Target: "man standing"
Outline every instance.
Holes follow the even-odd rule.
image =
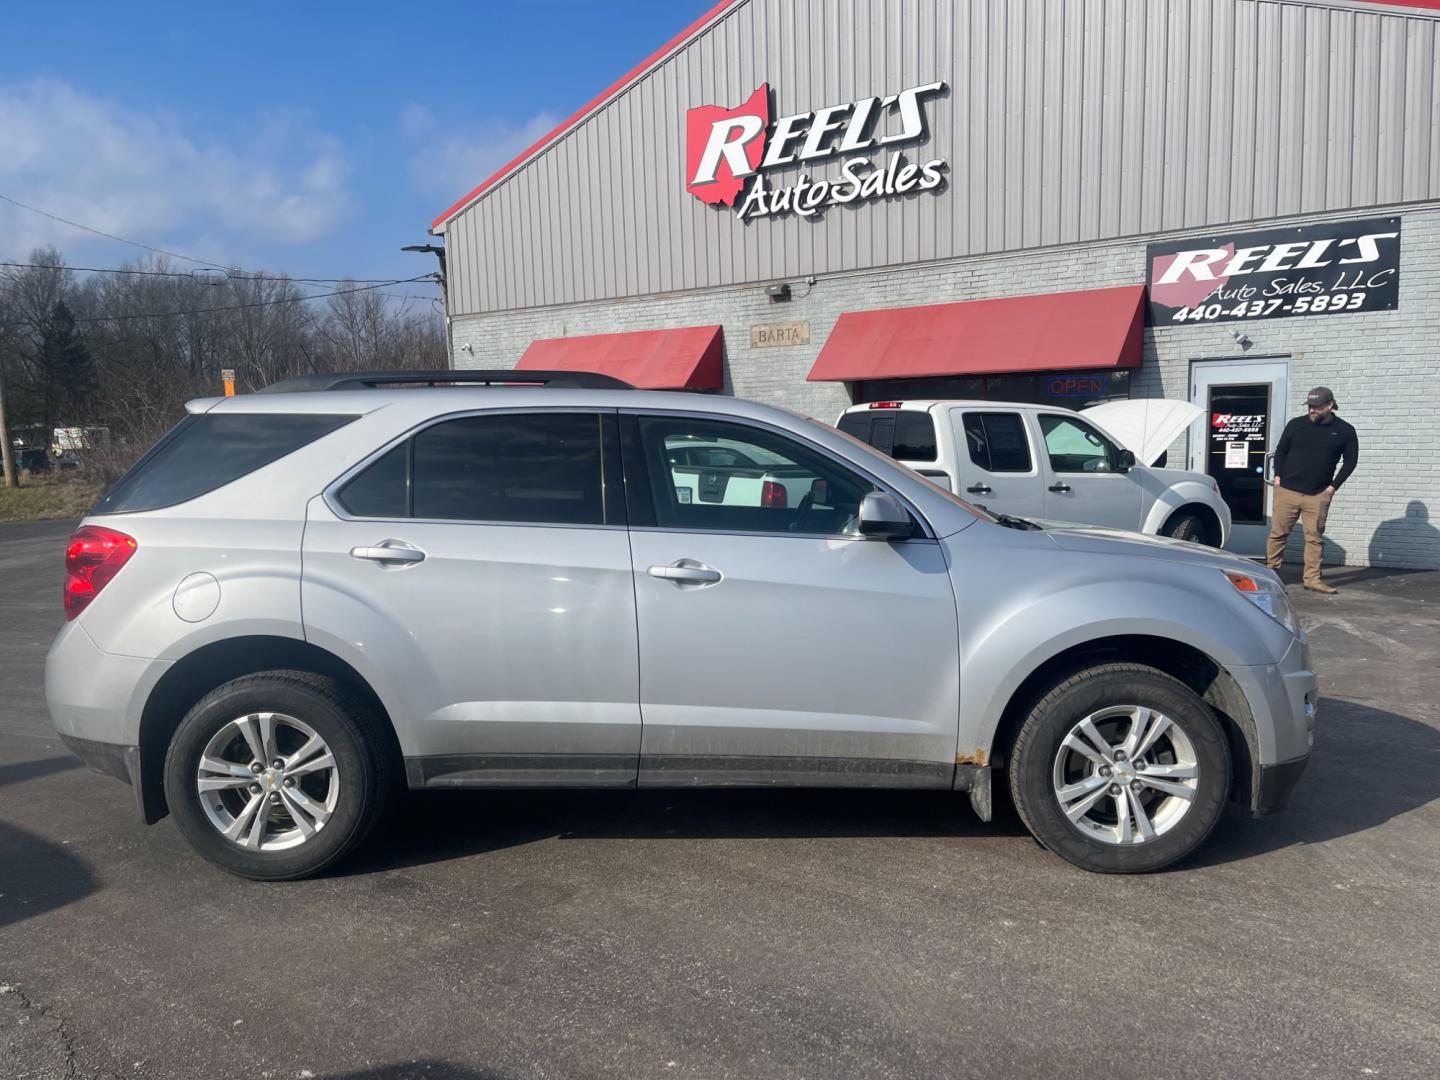
[[[1312,389],[1307,396],[1307,415],[1289,420],[1280,438],[1274,456],[1274,495],[1271,530],[1267,542],[1267,565],[1278,572],[1288,538],[1298,518],[1302,522],[1304,537],[1304,588],[1330,595],[1339,591],[1321,580],[1324,527],[1333,495],[1355,469],[1358,456],[1358,440],[1354,427],[1336,415],[1336,403],[1331,389],[1322,386]],[[1337,475],[1335,469],[1343,457],[1343,463]]]

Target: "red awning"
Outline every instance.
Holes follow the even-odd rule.
[[[587,371],[611,375],[642,389],[720,389],[722,385],[723,329],[717,325],[534,340],[517,364],[517,369]]]
[[[829,336],[808,377],[808,381],[852,381],[933,376],[1004,374],[1062,370],[1135,367],[1141,365],[1144,285],[845,313]]]

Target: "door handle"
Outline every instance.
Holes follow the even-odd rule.
[[[714,584],[720,582],[723,576],[720,571],[690,560],[682,560],[675,564],[650,566],[648,570],[649,576],[674,582],[677,586]]]
[[[988,485],[981,483],[970,486],[965,489],[967,493],[976,494],[989,494],[993,493],[993,489]]]
[[[414,564],[423,561],[426,557],[425,552],[403,541],[395,540],[386,540],[376,546],[356,546],[349,551],[353,558],[383,563]]]
[[[1062,482],[1058,482],[1049,486],[1048,490],[1052,492],[1063,493],[1067,493],[1072,490],[1070,486]]]

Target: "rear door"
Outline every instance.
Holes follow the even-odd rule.
[[[1046,512],[1044,482],[1038,456],[1023,414],[1016,410],[956,408],[949,410],[959,452],[960,496],[994,511],[1025,517],[1044,517]]]
[[[307,638],[350,660],[395,709],[412,785],[634,785],[640,740],[635,610],[614,412],[510,410],[446,417],[377,455],[312,501],[306,525],[301,592]]]
[[[1034,415],[1045,450],[1046,478],[1046,517],[1058,521],[1095,525],[1136,531],[1140,526],[1141,490],[1136,477],[1119,471],[1119,448],[1093,425],[1073,413],[1039,412]]]
[[[956,603],[942,550],[935,540],[923,537],[894,543],[860,538],[854,527],[859,502],[876,485],[866,475],[792,435],[762,425],[677,414],[622,415],[638,619],[644,732],[640,784],[951,786],[959,714]],[[747,505],[687,500],[667,460],[674,448],[698,440],[726,442],[753,460],[784,461],[788,472],[810,476],[804,498],[780,505],[755,496]]]

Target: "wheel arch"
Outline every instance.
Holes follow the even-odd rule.
[[[1160,535],[1167,535],[1173,523],[1182,516],[1193,516],[1200,520],[1205,530],[1204,542],[1213,547],[1220,547],[1224,540],[1223,526],[1219,516],[1214,509],[1205,503],[1192,501],[1183,503],[1165,516],[1158,530]]]
[[[163,787],[163,773],[165,754],[176,729],[190,708],[207,693],[233,679],[261,671],[281,669],[305,671],[334,678],[360,696],[382,722],[397,766],[402,759],[400,746],[389,711],[364,677],[344,660],[319,647],[299,639],[265,635],[251,635],[220,640],[201,646],[171,665],[149,693],[142,711],[139,729],[140,774],[138,779],[141,814],[148,825],[169,814]]]
[[[1225,731],[1234,770],[1231,789],[1232,801],[1252,802],[1259,754],[1259,740],[1255,719],[1242,689],[1221,663],[1193,645],[1153,635],[1129,634],[1099,638],[1071,646],[1046,659],[1021,681],[1006,703],[991,742],[989,763],[996,768],[1005,766],[1022,723],[1039,700],[1066,678],[1096,664],[1120,661],[1141,663],[1178,679],[1211,706]]]

